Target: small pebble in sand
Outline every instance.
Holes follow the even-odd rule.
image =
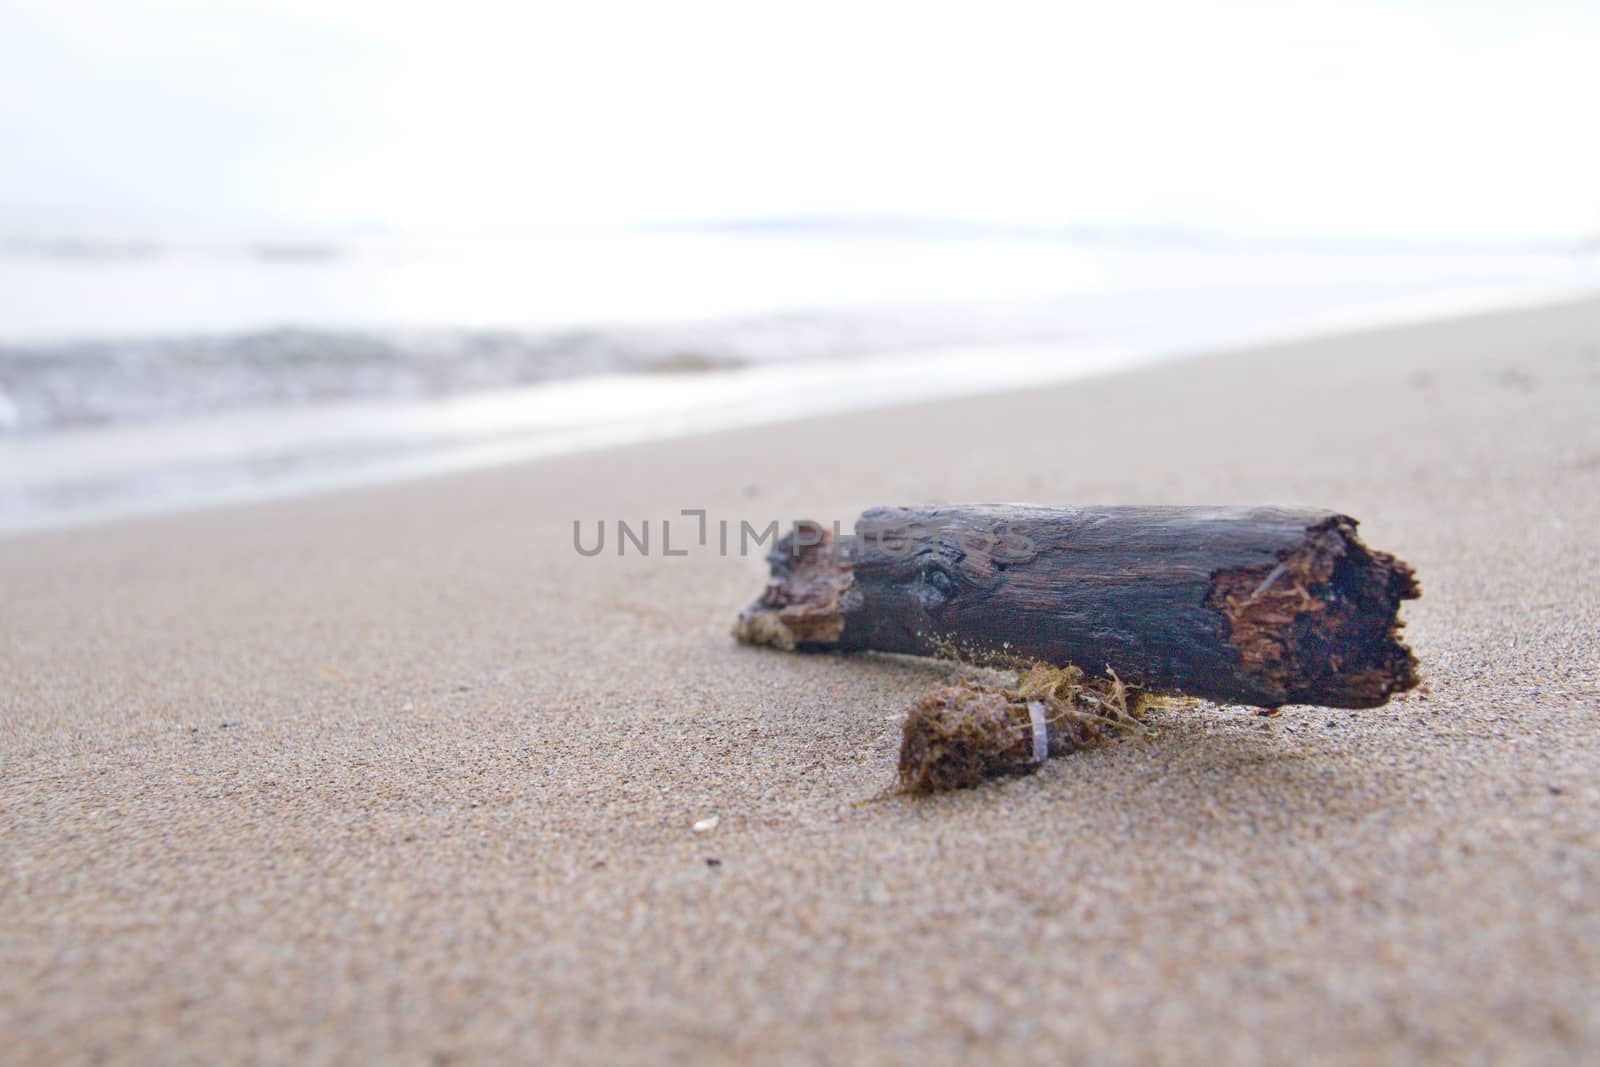
[[[720,817],[715,815],[703,818],[692,824],[692,831],[697,834],[710,832],[716,829],[720,823]]]

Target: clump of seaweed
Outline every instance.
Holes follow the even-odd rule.
[[[927,793],[971,787],[996,776],[1032,773],[1046,758],[1066,755],[1098,744],[1115,735],[1149,733],[1140,716],[1149,703],[1149,695],[1124,682],[1108,667],[1105,677],[1087,678],[1079,667],[1033,664],[1024,670],[1010,689],[967,680],[938,686],[912,704],[904,724],[898,769],[900,789],[909,793]]]

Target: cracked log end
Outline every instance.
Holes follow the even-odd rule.
[[[1278,704],[1311,703],[1343,707],[1376,707],[1419,683],[1415,656],[1400,639],[1399,603],[1421,595],[1412,568],[1391,555],[1370,550],[1355,536],[1355,520],[1336,514],[1308,529],[1303,544],[1279,554],[1278,562],[1221,571],[1214,575],[1205,606],[1221,614],[1228,625],[1228,643],[1239,659],[1242,672],[1279,697]]]
[[[830,530],[819,530],[820,540],[815,544],[797,546],[794,534],[784,536],[768,557],[771,577],[761,597],[738,616],[732,634],[741,642],[775,647],[789,652],[802,647],[818,648],[834,645],[844,633],[846,611],[861,599],[845,547],[835,543]]]

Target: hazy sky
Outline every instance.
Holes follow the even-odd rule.
[[[1521,2],[1251,2],[933,3],[594,2],[407,5],[386,0],[0,0],[0,223],[11,226],[382,222],[405,226],[622,222],[808,213],[931,215],[1032,222],[1097,222],[1327,235],[1510,237],[1600,233],[1600,4]]]

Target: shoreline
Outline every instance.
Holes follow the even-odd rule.
[[[585,452],[829,415],[1047,387],[1208,358],[1242,349],[1278,348],[1458,319],[1552,308],[1592,298],[1593,287],[1569,283],[1562,286],[1432,294],[1298,320],[1292,325],[1197,341],[1188,347],[1143,349],[1049,342],[923,350],[857,361],[794,361],[677,375],[600,375],[416,402],[351,403],[236,411],[210,417],[60,432],[0,442],[0,536],[233,506],[426,479]]]

